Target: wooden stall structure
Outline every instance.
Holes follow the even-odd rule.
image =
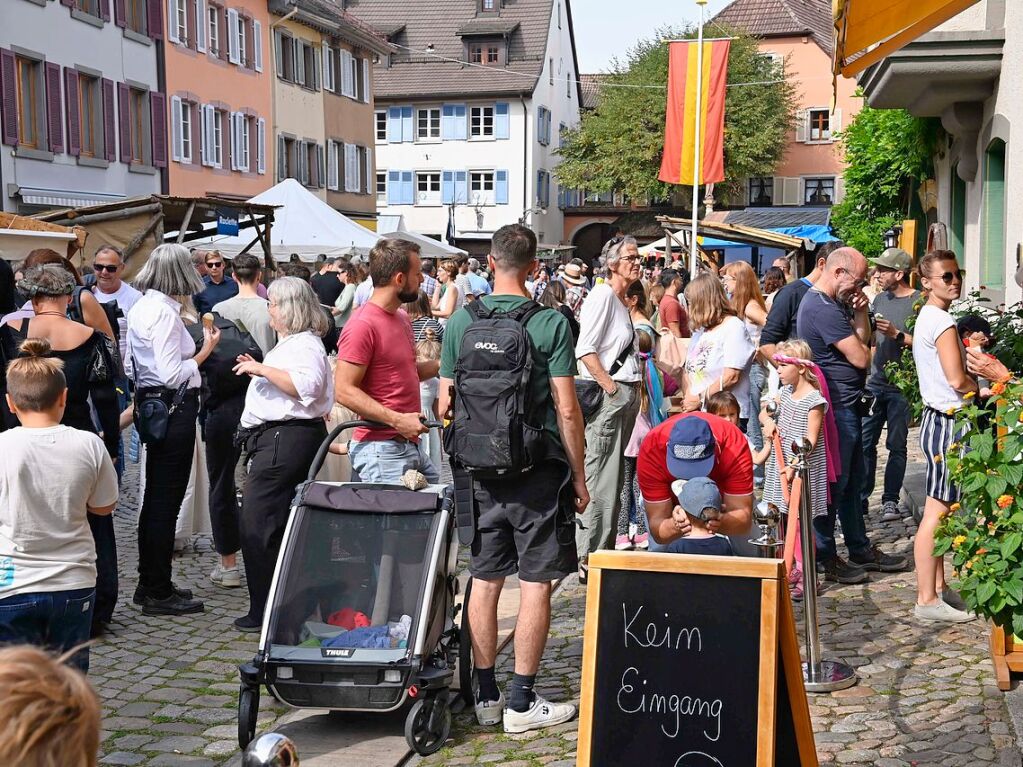
[[[74,261],[76,256],[85,246],[88,233],[84,228],[63,226],[42,221],[26,216],[0,211],[0,256],[11,262],[20,262],[33,250],[39,248],[50,248]]]
[[[85,207],[47,211],[33,216],[34,221],[84,229],[88,235],[88,247],[82,247],[78,252],[79,260],[71,259],[78,265],[90,260],[101,245],[112,244],[122,249],[126,261],[125,278],[129,279],[137,273],[155,247],[166,242],[185,244],[208,236],[215,231],[219,218],[227,217],[237,221],[239,230],[254,229],[254,238],[246,250],[258,245],[268,266],[275,266],[270,255],[270,232],[276,206],[256,204],[235,199],[212,197],[180,197],[165,195],[152,195]]]
[[[740,243],[746,245],[781,249],[787,252],[796,252],[796,264],[798,274],[805,274],[810,270],[806,268],[806,255],[816,249],[816,243],[796,237],[778,232],[752,227],[702,220],[698,221],[698,236]],[[677,247],[687,254],[690,252],[690,234],[692,223],[690,219],[667,216],[658,216],[657,221],[665,229],[666,243],[666,251]],[[706,269],[711,256],[700,247],[700,260]]]

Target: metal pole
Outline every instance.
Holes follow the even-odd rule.
[[[822,660],[819,633],[817,592],[818,580],[816,566],[809,460],[810,442],[804,438],[802,443],[793,443],[794,466],[801,480],[801,489],[799,503],[799,519],[802,557],[804,612],[804,630],[807,662],[803,664],[804,685],[808,692],[828,692],[848,688],[858,681],[854,671],[850,666],[837,661]]]
[[[701,135],[703,106],[702,101],[703,65],[703,52],[704,45],[703,36],[705,20],[705,13],[707,0],[695,0],[700,7],[700,20],[698,30],[698,41],[697,62],[698,80],[696,90],[696,99],[694,120],[695,138],[693,184],[693,199],[692,226],[690,248],[690,272],[693,277],[697,276],[699,263],[698,250],[699,189],[701,173]]]

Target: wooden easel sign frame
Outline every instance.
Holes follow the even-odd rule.
[[[819,767],[804,685],[793,614],[781,560],[603,551],[590,555],[585,621],[577,767],[616,767],[639,758],[646,765],[676,767]]]

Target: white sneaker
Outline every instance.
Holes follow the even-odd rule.
[[[925,605],[915,604],[914,609],[914,615],[919,621],[928,622],[963,623],[972,621],[975,616],[967,612],[956,609],[947,604],[939,598],[935,603]]]
[[[537,695],[532,706],[526,712],[517,712],[509,708],[504,711],[503,721],[505,733],[520,733],[535,729],[539,729],[567,722],[576,716],[577,710],[575,704],[553,703]]]
[[[505,711],[505,698],[500,692],[498,700],[477,701],[475,704],[475,712],[478,723],[482,726],[491,726],[499,724]]]
[[[210,576],[211,581],[216,585],[223,588],[237,588],[241,586],[241,578],[239,569],[237,566],[230,568],[224,568],[221,564],[217,564]]]

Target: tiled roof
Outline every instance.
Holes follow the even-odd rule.
[[[831,11],[831,0],[735,0],[713,18],[712,22],[736,28],[758,37],[797,36],[807,34],[830,56],[833,52],[834,32]]]
[[[461,26],[456,33],[460,36],[481,35],[504,35],[512,33],[520,25],[517,21],[499,18],[477,18]]]
[[[341,0],[294,0],[294,6],[297,10],[312,14],[315,19],[314,26],[321,27],[328,32],[345,36],[354,36],[353,41],[361,45],[365,45],[379,52],[384,52],[388,48],[384,33],[364,21],[345,11]],[[286,14],[291,10],[288,4],[282,4],[282,0],[272,0],[269,7],[271,12]]]
[[[765,229],[772,229],[803,226],[828,226],[830,222],[831,207],[815,207],[811,206],[793,207],[751,207],[741,210],[728,211],[723,217],[723,221],[728,224],[739,225]]]
[[[583,110],[592,110],[596,108],[599,102],[601,86],[606,75],[600,74],[580,74],[579,78],[581,82],[581,103],[580,105]]]
[[[527,94],[533,91],[545,61],[547,40],[554,0],[506,0],[498,15],[477,16],[478,0],[346,0],[346,9],[376,28],[394,28],[404,23],[405,29],[389,39],[397,48],[387,67],[386,57],[382,57],[374,72],[374,94],[379,99],[466,96],[489,94]],[[464,44],[458,33],[465,25],[493,20],[505,25],[517,25],[508,37],[508,66],[471,66],[464,62]]]

